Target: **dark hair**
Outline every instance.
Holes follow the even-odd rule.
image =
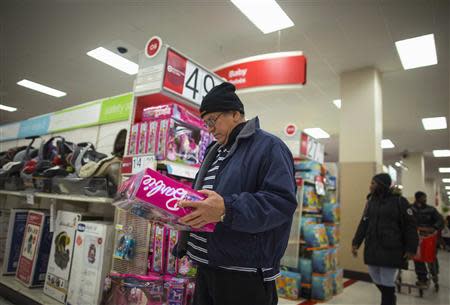
[[[422,192],[423,191],[419,191],[415,193],[415,199],[417,200],[424,196],[426,196],[426,193]]]

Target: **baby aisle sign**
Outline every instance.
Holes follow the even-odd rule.
[[[131,177],[120,186],[119,193],[119,197],[114,204],[120,208],[128,210],[132,213],[150,220],[163,223],[177,230],[195,230],[192,228],[178,223],[178,219],[192,212],[192,208],[183,208],[178,206],[178,202],[182,200],[201,201],[207,197],[196,191],[177,181],[165,176],[154,170],[148,168],[143,171]],[[210,232],[214,231],[215,224],[209,223],[198,231],[203,231]]]

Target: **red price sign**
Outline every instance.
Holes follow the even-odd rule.
[[[297,130],[297,128],[295,124],[289,124],[286,126],[284,131],[287,136],[294,136],[296,134]]]
[[[223,81],[213,73],[205,69],[181,55],[169,49],[168,51],[163,86],[166,89],[177,94],[194,103],[200,105],[203,98],[212,88],[223,82]]]
[[[152,58],[156,56],[159,52],[162,46],[162,41],[158,36],[154,36],[146,43],[145,53],[147,57]]]

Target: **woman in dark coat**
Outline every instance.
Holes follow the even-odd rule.
[[[418,238],[416,225],[412,210],[407,200],[403,197],[392,192],[391,187],[392,180],[389,175],[382,173],[374,176],[370,186],[370,192],[366,206],[361,220],[352,243],[352,251],[354,256],[357,256],[357,251],[364,240],[365,242],[364,255],[364,263],[368,265],[369,273],[372,279],[382,294],[382,305],[396,305],[395,286],[395,279],[399,268],[401,268],[406,260],[411,259],[415,255],[418,244]]]

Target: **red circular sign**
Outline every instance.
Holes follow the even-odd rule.
[[[297,129],[296,125],[292,124],[288,124],[285,128],[285,130],[284,131],[287,136],[291,136],[295,135],[295,134],[297,130]]]
[[[162,42],[160,38],[156,36],[155,36],[151,38],[150,39],[146,45],[145,52],[147,56],[147,57],[152,58],[156,56],[160,50],[162,46]]]

